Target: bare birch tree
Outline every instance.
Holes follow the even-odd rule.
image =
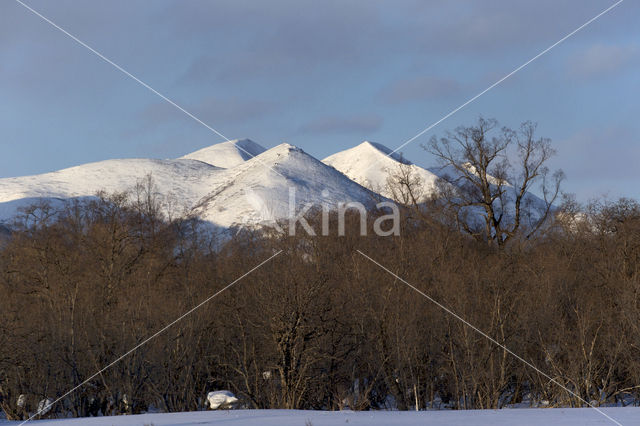
[[[442,190],[444,203],[457,214],[460,228],[477,238],[486,240],[489,244],[501,247],[521,231],[526,239],[535,234],[547,221],[553,210],[553,205],[560,193],[560,185],[564,177],[562,170],[550,173],[547,163],[555,153],[549,138],[535,138],[536,124],[525,121],[517,132],[504,126],[500,129],[497,120],[480,118],[475,126],[461,127],[441,138],[434,137],[423,148],[435,156],[442,164],[446,179],[456,187],[456,191]],[[537,186],[544,202],[535,203],[529,192]],[[481,209],[485,221],[479,221],[473,209]]]

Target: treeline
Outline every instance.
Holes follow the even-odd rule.
[[[81,416],[136,413],[151,409],[178,411],[203,409],[207,390],[231,389],[247,408],[355,409],[496,408],[519,403],[556,406],[580,406],[584,403],[441,309],[357,252],[367,254],[537,367],[583,399],[598,404],[636,403],[640,396],[640,207],[628,199],[564,212],[535,239],[515,238],[502,249],[470,238],[441,218],[436,207],[419,215],[406,211],[398,237],[360,236],[359,217],[348,217],[346,236],[313,237],[301,231],[294,237],[243,231],[228,242],[214,240],[195,220],[168,219],[152,193],[132,197],[124,194],[68,203],[63,209],[40,204],[25,211],[0,250],[0,407],[10,419],[26,418],[44,398],[55,399],[88,380],[51,409],[49,416]],[[102,373],[98,371],[279,250],[284,252]]]

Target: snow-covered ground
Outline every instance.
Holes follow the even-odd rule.
[[[65,420],[49,420],[31,421],[38,426],[81,426],[185,426],[194,425],[261,426],[346,426],[358,425],[377,426],[415,426],[419,425],[438,426],[531,426],[535,425],[554,426],[580,426],[613,425],[617,424],[590,408],[571,409],[549,408],[547,409],[521,409],[411,412],[385,411],[354,412],[346,411],[335,412],[290,410],[240,410],[195,412],[88,418]],[[628,407],[624,408],[602,408],[604,412],[623,425],[640,425],[640,408]],[[19,422],[0,421],[1,426],[17,425]]]

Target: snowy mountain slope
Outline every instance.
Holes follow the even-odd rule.
[[[514,220],[513,213],[515,210],[515,202],[518,192],[518,188],[506,181],[502,181],[494,176],[488,175],[488,181],[492,186],[492,191],[497,192],[498,184],[502,183],[502,188],[504,192],[502,199],[496,199],[493,204],[496,212],[498,215],[504,212],[504,218],[508,221]],[[544,200],[536,195],[532,192],[526,192],[521,200],[522,212],[521,223],[526,227],[534,227],[540,219],[544,215],[547,204]],[[459,191],[478,191],[469,182],[462,178],[462,173],[451,166],[433,168],[430,170],[444,181],[449,183]],[[484,210],[480,207],[468,208],[469,211],[475,211],[475,215],[480,219],[484,218]],[[472,165],[463,165],[473,174],[476,174]],[[482,219],[478,222],[482,225]]]
[[[196,211],[202,218],[212,223],[230,225],[269,223],[279,219],[289,217],[290,198],[294,193],[296,214],[307,202],[319,207],[324,203],[335,210],[338,203],[356,201],[368,205],[373,205],[376,195],[346,177],[341,173],[317,160],[299,148],[285,143],[277,146],[246,162],[228,171],[228,175],[215,186],[208,195],[197,204]]]
[[[291,190],[295,196],[294,215],[308,202],[318,207],[325,203],[334,208],[341,202],[357,201],[371,206],[376,195],[294,146],[283,144],[259,154],[255,157],[225,169],[194,159],[183,158],[174,160],[160,160],[138,159],[111,160],[87,164],[41,175],[0,179],[0,223],[10,221],[20,208],[42,200],[54,201],[54,206],[60,200],[93,196],[100,190],[110,193],[130,190],[150,174],[160,195],[171,198],[179,210],[173,213],[193,212],[201,219],[223,229],[262,224],[289,217]],[[208,153],[228,152],[230,144],[226,142],[209,148]],[[237,158],[231,155],[226,160]]]
[[[220,143],[174,160],[132,159],[110,160],[82,165],[40,175],[0,179],[0,224],[10,222],[20,208],[46,199],[59,206],[62,200],[94,196],[100,190],[110,193],[130,191],[147,176],[151,175],[159,195],[171,201],[174,216],[187,212],[195,214],[201,219],[223,229],[268,224],[291,215],[296,215],[308,202],[319,208],[324,204],[335,210],[339,202],[358,202],[371,206],[384,197],[391,198],[392,194],[388,186],[388,178],[403,168],[420,179],[423,199],[438,193],[438,187],[448,184],[459,188],[459,183],[451,169],[435,169],[431,171],[415,165],[394,154],[382,145],[365,142],[351,149],[332,155],[322,162],[291,145],[283,144],[267,150],[249,140]],[[507,195],[504,210],[511,210],[516,189],[506,185]],[[528,193],[525,200],[536,208],[544,205],[543,201]],[[240,146],[257,155],[253,158],[239,150]],[[481,223],[484,212],[473,210]],[[295,197],[295,205],[290,206],[290,196]]]
[[[181,157],[181,159],[188,159],[201,161],[222,168],[232,168],[266,151],[264,147],[248,139],[234,140],[217,144],[212,146],[207,147]]]
[[[389,178],[398,172],[399,167],[405,164],[412,175],[419,178],[422,185],[423,198],[429,197],[437,193],[438,176],[432,172],[409,162],[396,153],[388,155],[393,151],[379,144],[366,141],[355,147],[335,154],[323,159],[324,163],[333,167],[358,183],[386,197],[393,197],[389,185]]]
[[[150,174],[162,195],[176,198],[177,204],[188,208],[207,193],[207,183],[215,180],[224,170],[205,163],[194,160],[181,160],[121,159],[123,160],[110,160],[82,165],[40,175],[0,179],[0,222],[9,220],[16,213],[18,208],[43,199],[67,199],[94,196],[98,191],[103,190],[109,193],[131,190],[136,184]]]
[[[432,196],[436,196],[444,187],[453,194],[461,194],[465,189],[465,181],[461,177],[460,172],[451,167],[425,169],[407,161],[396,154],[388,155],[393,151],[379,144],[366,141],[356,147],[333,154],[322,161],[340,171],[353,180],[388,198],[394,198],[390,185],[395,181],[400,168],[404,167],[406,172],[410,173],[411,179],[418,178],[421,187],[418,201],[423,201]],[[524,196],[522,202],[524,216],[520,218],[523,226],[534,227],[545,212],[546,202],[529,191]],[[517,192],[515,187],[507,182],[503,182],[503,187],[505,194],[502,201],[498,199],[493,203],[497,214],[504,212],[504,218],[505,222],[514,220],[515,202]],[[468,216],[468,220],[473,222],[480,228],[484,226],[485,210],[479,206],[473,206],[462,209],[461,214]],[[495,188],[501,182],[497,178],[490,176],[489,181]],[[469,164],[466,168],[474,174],[473,167]]]

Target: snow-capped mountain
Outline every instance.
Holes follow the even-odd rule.
[[[237,226],[272,222],[290,216],[290,198],[295,197],[294,208],[310,203],[319,207],[324,203],[334,210],[340,202],[358,201],[366,205],[372,205],[375,195],[355,182],[296,147],[285,143],[277,146],[227,171],[224,179],[209,188],[207,195],[201,198],[194,208],[199,217],[212,223]]]
[[[207,147],[181,157],[181,159],[187,159],[198,160],[222,168],[229,168],[234,167],[264,152],[266,149],[260,145],[248,139],[234,140],[221,143]]]
[[[419,203],[439,194],[444,188],[454,196],[468,190],[468,182],[461,178],[461,173],[450,166],[435,168],[429,170],[416,165],[384,146],[376,143],[366,141],[355,147],[326,157],[323,162],[335,168],[353,180],[385,197],[402,201],[404,197],[398,189],[398,179],[408,179],[418,187],[415,194]],[[498,184],[503,184],[504,197],[493,202],[497,214],[504,214],[505,222],[513,220],[517,190],[514,186],[507,182],[503,182],[492,176],[488,176],[489,183],[493,185],[495,191]],[[523,196],[522,205],[526,207],[520,222],[526,227],[534,227],[545,214],[547,203],[529,191]],[[470,206],[462,210],[462,214],[468,214],[470,221],[477,219],[478,226],[483,227],[485,212],[481,206]],[[471,165],[463,165],[472,174],[476,173]]]
[[[399,172],[403,171],[418,179],[420,190],[419,196],[424,199],[438,194],[439,188],[449,185],[456,191],[460,188],[448,169],[428,170],[413,164],[380,144],[366,142],[328,157],[321,162],[295,146],[282,144],[268,150],[253,141],[246,139],[220,143],[200,150],[177,159],[158,160],[152,159],[130,159],[110,160],[86,164],[40,175],[0,179],[0,225],[10,223],[21,208],[45,200],[56,206],[63,200],[95,196],[98,191],[113,193],[133,190],[135,185],[151,175],[157,191],[172,207],[171,215],[192,214],[218,228],[226,229],[267,224],[296,215],[303,206],[311,204],[317,207],[324,205],[334,209],[342,202],[359,202],[370,207],[383,198],[394,198],[389,184]],[[515,196],[514,188],[507,184],[505,202],[508,211]],[[524,201],[535,206],[544,204],[540,199],[528,193]],[[478,211],[478,218],[482,217],[482,212]]]
[[[7,221],[16,214],[19,208],[41,200],[60,200],[93,196],[99,191],[110,193],[130,190],[147,175],[151,174],[157,187],[164,196],[171,197],[175,196],[180,206],[187,208],[206,194],[206,187],[221,178],[224,170],[196,160],[181,160],[120,159],[96,162],[39,175],[4,179],[0,179],[0,220]]]
[[[356,147],[339,152],[324,159],[324,163],[333,167],[358,183],[388,198],[393,198],[393,192],[390,187],[395,179],[394,177],[400,172],[400,167],[405,167],[407,172],[419,180],[421,188],[421,201],[437,193],[439,177],[432,172],[408,161],[384,146],[373,142],[365,141]]]
[[[94,196],[99,190],[109,193],[128,191],[150,174],[160,195],[171,200],[178,213],[194,213],[201,219],[221,228],[258,225],[290,216],[290,196],[295,198],[294,209],[296,213],[306,202],[319,206],[323,203],[335,208],[339,202],[357,201],[367,205],[373,202],[375,194],[296,147],[286,144],[282,144],[268,150],[249,140],[241,140],[221,143],[177,159],[164,160],[138,159],[110,160],[87,164],[40,175],[0,179],[0,223],[9,222],[17,214],[19,209],[40,200],[53,201]],[[245,151],[255,154],[252,159]]]
[[[487,178],[493,193],[497,193],[500,186],[503,195],[492,202],[497,215],[504,215],[504,222],[514,221],[515,204],[520,188],[509,182],[487,174]],[[445,182],[459,194],[465,193],[467,197],[478,199],[482,197],[477,188],[463,177],[468,174],[478,176],[474,166],[467,164],[461,165],[467,172],[463,173],[450,165],[431,169]],[[532,228],[536,226],[539,220],[545,216],[548,205],[546,201],[531,192],[525,192],[520,201],[522,207],[521,212],[521,224],[525,227]],[[478,205],[465,209],[475,217],[481,225],[484,220],[484,209]]]

